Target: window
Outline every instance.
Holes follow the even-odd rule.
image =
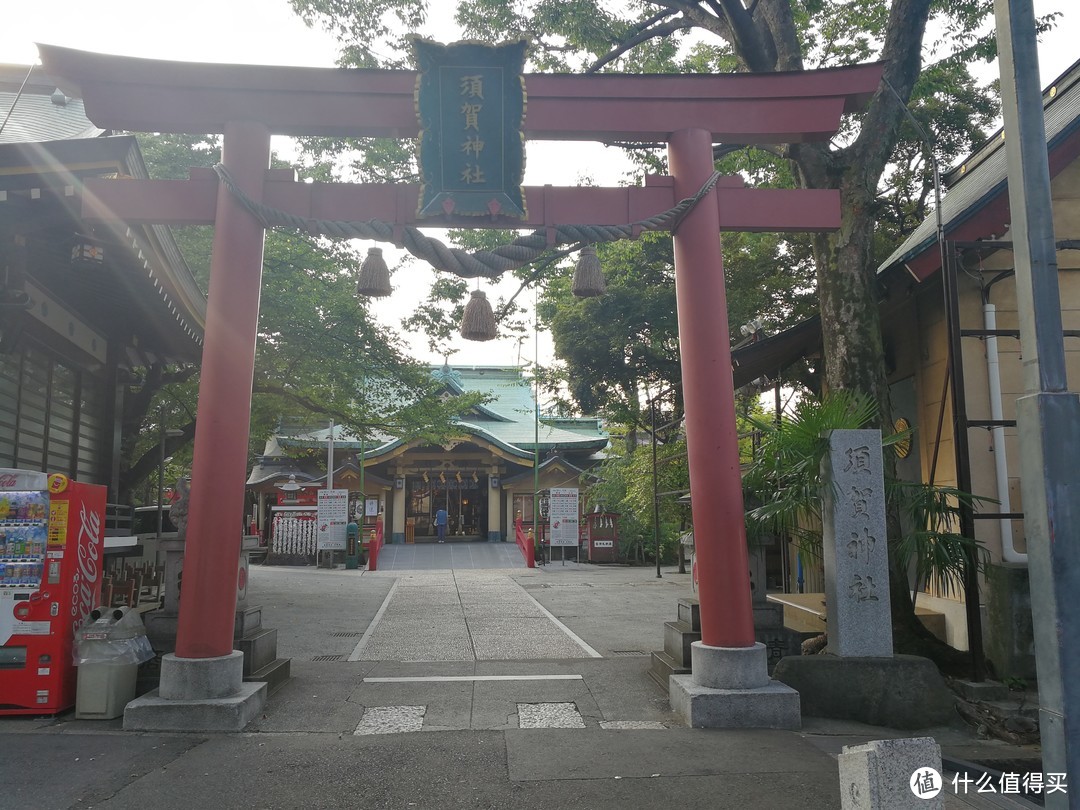
[[[515,494],[513,497],[513,518],[517,518],[519,514],[522,518],[523,523],[528,524],[532,523],[533,519],[533,504],[534,500],[533,496],[530,492],[529,494]]]
[[[85,482],[99,483],[101,476],[104,421],[104,387],[100,380],[34,346],[0,355],[0,466],[65,473]]]

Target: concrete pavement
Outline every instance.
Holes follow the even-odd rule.
[[[689,576],[640,569],[556,563],[545,568],[356,571],[255,567],[249,588],[267,626],[279,629],[279,654],[292,657],[293,679],[270,698],[262,716],[242,735],[137,734],[120,730],[118,721],[76,721],[72,719],[0,719],[0,807],[168,807],[531,808],[776,807],[835,808],[840,806],[836,759],[841,745],[903,735],[889,730],[809,720],[801,732],[696,730],[683,728],[647,675],[648,652],[663,645],[663,622],[674,618],[676,600],[690,594]],[[934,732],[948,754],[1007,760],[1018,753],[1001,744],[976,740],[960,723]],[[1020,806],[1003,796],[999,805],[978,804],[950,796],[946,806]],[[474,550],[473,561],[492,549]]]

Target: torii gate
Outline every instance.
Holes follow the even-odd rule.
[[[717,75],[526,75],[526,139],[666,141],[671,177],[650,177],[643,188],[526,188],[528,219],[442,217],[415,222],[417,188],[404,185],[297,183],[291,171],[269,171],[270,134],[412,138],[418,135],[414,72],[302,68],[173,62],[106,55],[41,45],[43,67],[83,101],[87,115],[97,126],[134,131],[223,134],[223,164],[249,198],[306,219],[381,220],[400,226],[538,228],[569,224],[624,224],[651,216],[698,192],[714,172],[713,143],[788,143],[826,140],[838,130],[842,113],[860,110],[879,86],[881,64],[796,73]],[[188,181],[91,180],[86,183],[84,217],[111,223],[211,224],[215,225],[192,474],[184,584],[175,655],[163,661],[160,696],[167,705],[239,696],[250,706],[222,724],[241,728],[261,705],[265,692],[244,684],[232,641],[240,538],[236,518],[242,512],[262,263],[264,229],[209,170],[193,171]],[[686,215],[673,235],[679,332],[693,515],[696,532],[702,640],[695,651],[694,684],[701,689],[759,691],[769,684],[763,647],[754,641],[720,231],[826,231],[841,226],[838,190],[745,189],[740,178],[725,178]],[[759,698],[733,724],[758,725]],[[186,728],[183,719],[157,726]]]

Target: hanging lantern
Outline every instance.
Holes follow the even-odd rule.
[[[104,247],[101,241],[89,236],[76,233],[71,252],[71,262],[73,267],[90,268],[100,268],[104,262]]]
[[[599,259],[593,246],[587,245],[581,249],[572,282],[572,294],[577,297],[594,297],[606,293],[606,284]]]
[[[461,336],[467,340],[480,341],[487,341],[497,338],[497,328],[492,308],[483,291],[478,289],[472,292],[471,297],[465,308],[460,330]]]
[[[392,294],[389,271],[382,254],[382,248],[373,247],[368,249],[368,253],[361,266],[357,287],[357,295],[369,297],[384,297]]]

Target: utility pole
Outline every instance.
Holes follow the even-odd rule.
[[[534,462],[533,519],[533,537],[534,549],[539,548],[541,555],[541,564],[545,563],[543,545],[540,541],[539,526],[539,508],[540,502],[539,479],[539,436],[540,414],[539,391],[538,340],[538,326],[537,291],[534,289],[534,359],[533,363],[534,385]]]
[[[653,496],[653,521],[654,545],[656,560],[656,577],[662,579],[660,555],[660,544],[659,535],[660,531],[659,508],[658,479],[657,468],[656,401],[655,397],[649,400],[651,420],[652,470]]]
[[[1043,772],[1080,775],[1080,615],[1070,603],[1080,591],[1080,464],[1080,398],[1067,390],[1050,182],[1032,0],[995,0],[1017,300],[1026,394],[1016,401],[1022,465],[1022,486],[1039,693]],[[1071,805],[1066,793],[1046,793],[1047,808],[1065,808]]]

